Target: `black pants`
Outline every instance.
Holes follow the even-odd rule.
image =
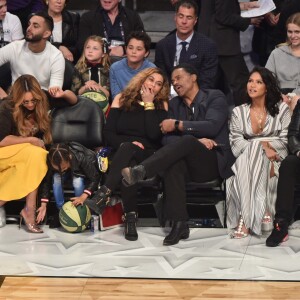
[[[175,221],[184,221],[188,219],[188,215],[186,207],[186,198],[185,185],[187,181],[204,182],[217,178],[219,175],[217,159],[215,150],[209,150],[193,136],[188,135],[182,137],[180,140],[174,143],[166,145],[157,151],[150,157],[142,163],[146,170],[146,176],[149,177],[159,174],[163,176],[165,188],[165,193],[164,214],[165,219]]]
[[[294,194],[295,184],[300,182],[300,160],[297,156],[293,155],[288,155],[282,162],[279,171],[279,175],[277,191],[277,197],[275,211],[276,209],[275,219],[284,219],[290,222],[294,215]]]
[[[130,142],[126,142],[121,144],[119,148],[115,154],[114,154],[112,162],[109,168],[109,172],[105,182],[105,184],[109,189],[113,191],[121,185],[121,195],[125,213],[130,212],[137,211],[137,185],[127,187],[120,183],[122,178],[121,174],[121,170],[126,167],[135,165],[141,162],[148,157],[154,153],[154,150],[148,149],[144,150]]]
[[[226,79],[229,86],[233,93],[234,102],[235,106],[237,106],[244,103],[246,92],[246,84],[248,80],[249,76],[249,72],[247,66],[245,62],[242,54],[237,55],[229,56],[218,56],[220,67]]]

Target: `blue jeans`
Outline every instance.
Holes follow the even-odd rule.
[[[71,172],[67,172],[62,175],[62,179],[60,174],[56,172],[53,176],[53,192],[57,208],[61,210],[61,208],[65,202],[64,198],[64,194],[62,182],[63,182],[69,178],[71,178]],[[77,177],[73,176],[72,181],[72,183],[74,190],[75,197],[81,196],[85,188],[84,182],[84,178],[80,177]]]

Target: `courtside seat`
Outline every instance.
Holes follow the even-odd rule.
[[[51,112],[52,120],[52,134],[54,143],[63,142],[77,142],[88,148],[93,149],[103,145],[103,137],[104,115],[102,109],[94,101],[84,97],[79,96],[78,101],[75,105],[61,108],[56,108]]]

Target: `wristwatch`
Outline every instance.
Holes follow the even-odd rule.
[[[179,120],[175,120],[174,127],[175,127],[175,131],[178,132],[179,130],[179,123],[180,121]]]

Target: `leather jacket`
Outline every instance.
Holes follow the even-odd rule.
[[[63,10],[62,13],[62,43],[56,42],[51,43],[56,47],[59,48],[59,46],[64,46],[68,48],[72,53],[76,61],[79,57],[79,54],[76,49],[76,45],[78,37],[79,24],[80,20],[80,16],[78,13],[67,11],[69,10]]]
[[[91,193],[95,192],[98,188],[99,183],[101,178],[101,174],[99,169],[97,160],[96,155],[92,150],[86,148],[80,144],[75,142],[66,143],[69,147],[72,158],[71,161],[71,170],[72,176],[81,177],[85,178],[85,190],[91,191]],[[55,172],[52,167],[48,160],[48,171],[40,186],[39,195],[41,199],[50,199],[50,191],[52,187],[52,179]]]
[[[291,153],[296,155],[299,150],[300,152],[300,104],[299,99],[296,106],[295,106],[291,120],[288,131],[288,143],[289,149]]]

